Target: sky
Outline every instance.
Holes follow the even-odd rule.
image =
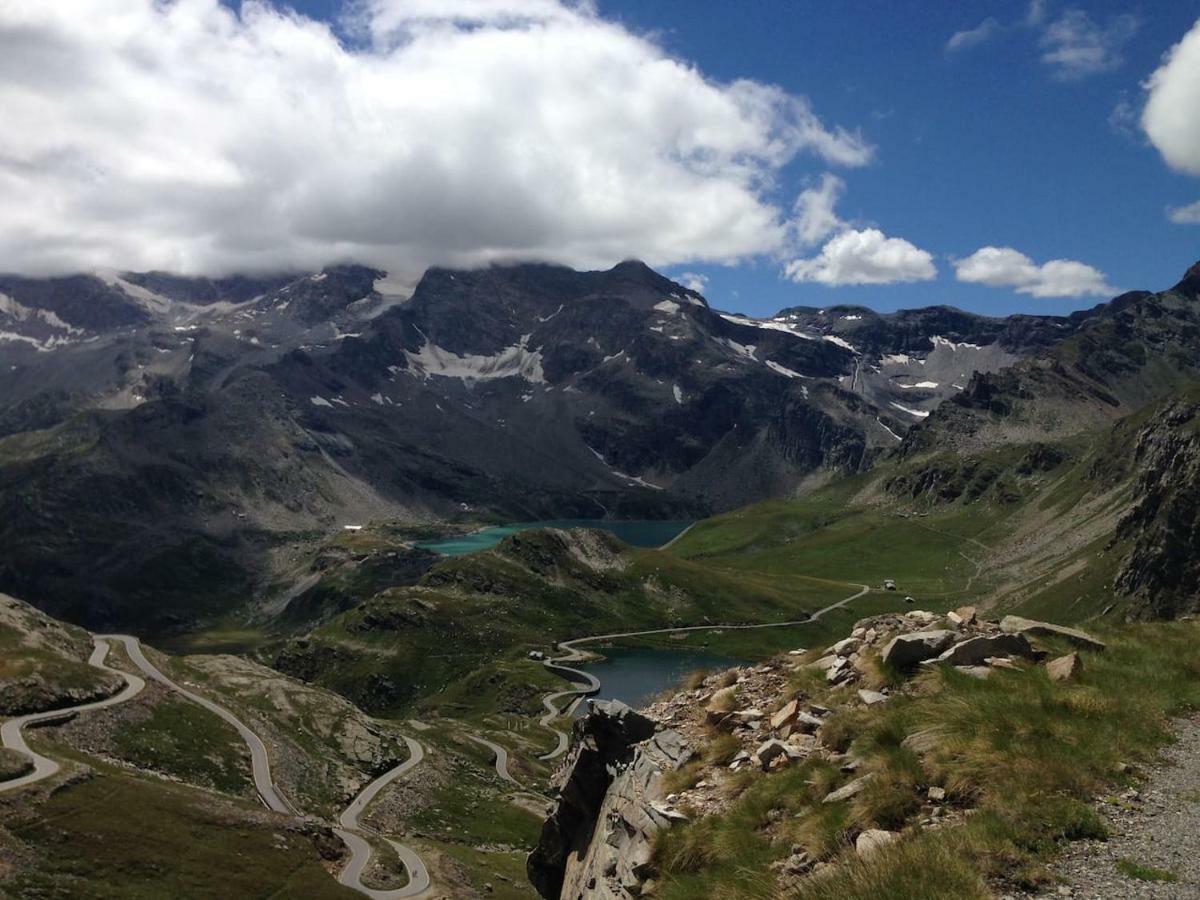
[[[209,274],[318,268],[331,262],[362,261],[414,279],[426,267],[538,259],[597,269],[634,256],[702,291],[714,306],[763,316],[787,306],[856,303],[886,311],[941,302],[988,314],[1069,312],[1130,289],[1170,287],[1200,254],[1200,8],[1179,2],[864,2],[641,0],[295,0],[290,4],[225,0],[4,0],[0,13],[0,270],[42,275],[110,268]]]

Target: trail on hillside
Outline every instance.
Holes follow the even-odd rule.
[[[1164,749],[1161,762],[1150,769],[1141,785],[1095,804],[1110,833],[1106,841],[1082,841],[1068,846],[1059,860],[1050,867],[1054,875],[1062,879],[1069,896],[1082,900],[1175,900],[1200,897],[1200,719],[1178,721],[1175,730],[1177,741]],[[1140,878],[1128,875],[1133,865],[1143,867]],[[1155,882],[1145,879],[1155,875],[1176,880]]]

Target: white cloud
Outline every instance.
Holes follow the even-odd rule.
[[[829,240],[815,258],[794,260],[786,266],[785,274],[796,282],[814,282],[830,286],[881,284],[932,280],[938,274],[931,254],[900,238],[890,238],[874,227],[860,230],[848,229]]]
[[[1191,204],[1179,207],[1173,207],[1168,209],[1168,217],[1173,223],[1180,224],[1200,224],[1200,200]]]
[[[1200,21],[1197,22],[1181,41],[1166,54],[1163,64],[1146,82],[1147,101],[1142,114],[1141,124],[1149,139],[1172,168],[1200,176]]]
[[[657,265],[703,260],[726,262],[781,251],[790,238],[786,212],[773,199],[780,172],[801,153],[844,167],[868,163],[873,151],[857,133],[822,123],[806,99],[753,81],[716,82],[647,39],[599,17],[590,5],[544,0],[359,0],[349,18],[363,36],[361,46],[347,47],[327,26],[259,0],[245,0],[240,15],[211,0],[4,0],[0,6],[0,268],[37,273],[108,267],[206,272],[315,266],[344,258],[409,272],[434,263],[468,265],[503,259],[538,258],[594,267],[635,255]]]
[[[1044,22],[1046,15],[1046,4],[1045,0],[1031,0],[1026,13],[1024,24],[1028,27],[1036,27],[1040,25]]]
[[[825,173],[817,185],[803,190],[798,197],[795,206],[796,215],[793,224],[796,239],[804,246],[815,245],[845,225],[834,209],[845,188],[845,182],[840,178],[830,173]]]
[[[967,49],[983,44],[1002,33],[1004,29],[998,20],[993,17],[987,17],[975,28],[955,32],[948,41],[945,48],[948,53]]]
[[[709,277],[705,275],[693,272],[683,272],[674,279],[677,282],[690,290],[703,294],[709,281]]]
[[[1074,80],[1116,69],[1124,62],[1121,52],[1140,27],[1139,19],[1131,15],[1114,16],[1105,26],[1098,25],[1084,10],[1071,9],[1064,12],[1059,18],[1045,26],[1040,39],[1042,50],[1042,62],[1051,67],[1057,77],[1066,80]]]
[[[978,250],[969,257],[954,261],[957,281],[1011,289],[1039,298],[1064,297],[1078,297],[1096,295],[1111,296],[1119,292],[1108,284],[1104,273],[1081,262],[1063,259],[1052,260],[1040,265],[1016,249],[987,246]]]

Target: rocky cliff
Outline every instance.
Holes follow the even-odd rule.
[[[550,900],[618,900],[640,896],[649,875],[654,835],[683,817],[664,802],[663,777],[686,763],[692,754],[678,731],[660,730],[654,721],[615,701],[592,703],[588,715],[576,723],[571,752],[555,780],[559,793],[559,802],[544,825],[540,840],[528,859],[527,874],[541,896]]]
[[[1118,525],[1117,541],[1129,541],[1133,545],[1115,581],[1116,590],[1133,598],[1135,614],[1161,619],[1196,612],[1200,601],[1200,423],[1200,403],[1180,401],[1169,405],[1138,433],[1132,461],[1139,473],[1133,487],[1136,504]]]

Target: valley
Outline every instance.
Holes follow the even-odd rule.
[[[682,698],[729,678],[754,686],[761,672],[787,673],[808,702],[840,712],[784,766],[691,797],[691,786],[662,795],[668,832],[647,846],[642,880],[660,880],[659,896],[689,898],[715,879],[734,896],[767,896],[712,850],[693,858],[675,845],[719,833],[775,790],[889,728],[891,703],[858,711],[854,692],[810,680],[804,667],[866,622],[939,621],[965,607],[1092,629],[1133,654],[1149,652],[1127,622],[1192,613],[1190,541],[1200,399],[1187,379],[1164,379],[1130,344],[1142,340],[1189,372],[1183,339],[1200,296],[1192,273],[1172,291],[1126,298],[1074,320],[1061,340],[1038,337],[1024,357],[991,356],[1007,369],[965,375],[962,391],[929,398],[930,411],[847,469],[794,467],[791,495],[723,509],[693,505],[673,486],[623,482],[630,519],[505,519],[518,506],[436,507],[405,517],[395,505],[330,507],[296,531],[296,518],[262,519],[270,508],[252,502],[221,551],[244,561],[232,583],[215,556],[172,561],[167,570],[180,591],[198,577],[211,593],[181,614],[170,598],[135,637],[60,623],[62,594],[44,610],[6,599],[2,623],[5,762],[12,774],[0,787],[0,885],[17,885],[17,896],[152,896],[162,861],[182,852],[189,827],[229,830],[271,863],[238,870],[244,895],[288,889],[308,896],[437,897],[534,897],[545,826],[578,762],[596,693],[678,716]],[[14,465],[91,466],[112,438],[84,447],[68,436],[95,411],[78,410],[65,422],[0,440]],[[97,870],[97,844],[30,819],[30,808],[89,808],[115,790],[144,809],[136,821],[84,815],[100,842],[120,841],[131,853]],[[798,841],[820,870],[855,873],[853,838],[862,831],[913,828],[907,815],[864,812],[823,824],[822,841]],[[952,672],[912,682],[864,655],[864,691],[894,700],[899,722],[924,721],[923,692],[977,692]],[[863,370],[891,379],[880,349],[897,350],[884,319],[855,350],[862,393],[826,384],[865,421],[885,421]],[[710,786],[728,782],[730,738],[700,721],[686,772],[707,772]],[[217,896],[220,880],[200,862],[171,870],[186,896]],[[76,622],[121,621],[122,604],[103,600],[126,573],[95,583],[96,606]],[[147,400],[110,421],[167,435],[174,426],[125,416],[160,416],[159,401]],[[765,862],[788,858],[781,835],[745,850]],[[1000,876],[972,862],[953,887]],[[1128,335],[1119,360],[1101,349],[1114,327]],[[1057,834],[1023,864],[1037,869],[1065,833]],[[788,313],[786,328],[817,329],[811,313]],[[53,849],[66,840],[79,855],[48,866]],[[1149,753],[1162,734],[1148,726],[1134,755]],[[51,551],[33,531],[14,553]],[[930,340],[925,365],[944,366],[932,354],[962,352]],[[193,462],[172,452],[174,474],[191,477]],[[759,732],[735,727],[749,755]],[[1160,639],[1181,642],[1190,625],[1181,622]],[[890,878],[882,861],[858,878]],[[1155,694],[1153,703],[1174,711],[1182,701]],[[28,497],[43,497],[37,479],[22,481]],[[494,381],[523,380],[521,364]],[[913,845],[943,853],[933,838]],[[71,866],[94,872],[80,883]]]

